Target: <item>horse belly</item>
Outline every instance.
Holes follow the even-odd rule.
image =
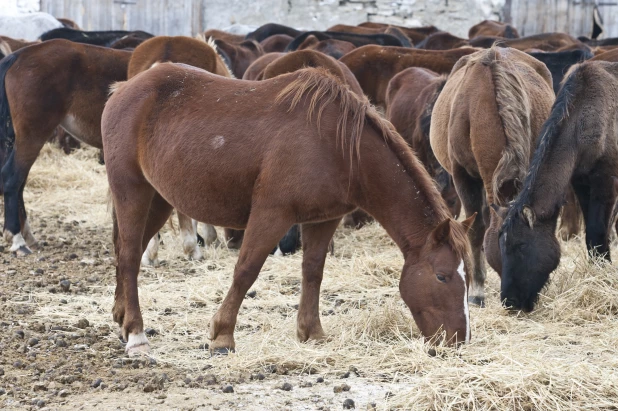
[[[81,121],[75,116],[71,114],[68,114],[59,125],[72,136],[82,142],[97,148],[102,148],[102,139],[99,133],[93,131],[85,122]]]

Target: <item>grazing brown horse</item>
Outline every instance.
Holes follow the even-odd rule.
[[[280,52],[284,52],[287,47],[294,38],[290,36],[285,34],[279,34],[268,37],[260,43],[265,53]]]
[[[393,124],[400,134],[412,148],[429,173],[434,179],[452,215],[457,218],[460,212],[461,204],[451,177],[436,159],[431,148],[429,138],[429,129],[433,107],[438,96],[446,82],[446,76],[441,76],[429,70],[416,67],[411,67],[397,74],[389,83],[387,91],[386,108],[386,118]]]
[[[382,23],[369,22],[365,22],[358,25],[359,27],[374,28],[380,28],[385,29],[389,27],[389,26],[398,28],[406,34],[406,36],[412,40],[414,44],[416,44],[421,41],[428,36],[434,33],[440,31],[434,26],[430,26],[410,28],[401,26],[390,25]]]
[[[487,36],[507,38],[518,38],[520,37],[517,29],[509,24],[490,20],[485,20],[469,28],[468,37],[470,39],[481,36]]]
[[[263,79],[264,70],[269,64],[285,54],[286,53],[267,53],[257,59],[248,67],[243,76],[242,79],[245,80],[259,81]]]
[[[509,47],[524,51],[532,49],[537,49],[543,51],[551,51],[566,50],[572,47],[579,48],[586,48],[587,46],[575,38],[565,33],[543,33],[521,38],[509,39],[505,39],[501,37],[489,36],[481,36],[469,39],[469,43],[471,47],[491,48],[495,42],[501,47]]]
[[[383,107],[385,103],[388,84],[394,75],[409,67],[419,67],[426,68],[440,74],[448,74],[459,59],[463,56],[474,53],[476,49],[466,48],[444,51],[435,51],[373,45],[369,45],[355,49],[339,60],[348,66],[357,79],[364,92],[373,103]]]
[[[146,41],[137,47],[133,53],[128,66],[128,80],[158,63],[167,62],[184,63],[224,77],[232,77],[231,72],[218,54],[213,40],[206,41],[204,37],[194,38],[179,36],[158,36]],[[203,259],[203,254],[197,243],[197,223],[178,211],[180,233],[183,243],[183,250],[188,259],[199,260]],[[142,265],[158,266],[158,251],[159,239],[156,235],[150,240],[149,244],[142,257]],[[205,245],[210,245],[217,242],[217,234],[215,229],[212,225],[206,224],[206,232]]]
[[[298,48],[298,50],[310,49],[324,53],[336,59],[340,59],[344,55],[356,48],[354,44],[342,40],[330,39],[319,41],[316,36],[310,35],[301,44]]]
[[[129,355],[149,349],[139,305],[137,281],[140,257],[149,239],[161,228],[175,207],[198,221],[246,230],[232,284],[210,326],[211,350],[224,353],[235,348],[233,335],[238,312],[246,293],[255,281],[267,256],[293,224],[302,223],[303,275],[296,333],[301,341],[324,337],[319,315],[319,293],[328,246],[342,216],[360,206],[372,213],[400,248],[406,258],[400,284],[401,293],[423,335],[430,338],[443,329],[448,342],[469,341],[469,315],[467,307],[466,269],[469,259],[469,244],[465,234],[474,219],[460,223],[452,220],[429,175],[391,124],[381,118],[365,98],[359,98],[326,70],[306,69],[265,81],[251,82],[224,78],[184,65],[163,63],[116,87],[103,113],[102,126],[107,171],[114,208],[114,242],[117,259],[117,286],[113,314],[128,342],[126,349]],[[197,184],[201,191],[189,190]],[[182,176],[193,174],[191,181]]]
[[[488,263],[500,274],[502,267],[498,243],[499,215],[487,209],[490,204],[505,205],[517,195],[525,177],[537,137],[545,119],[549,114],[554,97],[551,74],[543,63],[516,49],[494,47],[463,58],[456,65],[435,104],[431,120],[430,139],[436,158],[453,177],[455,185],[467,216],[477,213],[485,218],[477,218],[469,234],[473,253],[474,269],[470,291],[470,303],[484,306],[484,285],[486,273],[482,253],[483,246]]]
[[[437,32],[430,35],[422,41],[415,46],[419,49],[434,50],[448,50],[456,48],[463,47],[468,45],[468,40],[455,36],[450,33],[446,32]]]
[[[219,53],[228,58],[229,62],[228,64],[236,78],[243,78],[244,73],[251,63],[264,54],[264,51],[260,45],[260,44],[252,40],[246,40],[238,44],[235,44],[222,40],[215,39],[215,44]]]
[[[615,214],[616,199],[618,194],[618,104],[616,97],[618,90],[618,63],[590,61],[573,66],[567,76],[553,106],[549,117],[541,130],[538,144],[520,194],[510,206],[500,232],[499,242],[502,253],[502,273],[501,298],[509,308],[531,311],[534,307],[539,293],[548,281],[550,273],[558,266],[560,259],[560,247],[555,234],[558,217],[569,185],[573,187],[583,212],[586,230],[586,245],[589,252],[610,258],[609,235]]]
[[[262,78],[263,80],[273,78],[280,75],[293,72],[301,69],[310,67],[315,68],[319,67],[327,70],[344,84],[347,84],[352,92],[356,93],[358,96],[362,96],[363,92],[358,82],[347,66],[331,57],[317,51],[309,50],[298,50],[284,54],[269,64],[264,68]]]
[[[2,170],[5,215],[4,236],[7,241],[12,241],[11,250],[19,255],[28,254],[36,241],[30,230],[23,200],[23,192],[28,174],[40,151],[59,125],[80,141],[98,148],[102,148],[100,119],[108,94],[109,85],[114,82],[126,80],[130,52],[71,42],[66,40],[51,40],[21,49],[7,56],[0,64],[0,163]]]

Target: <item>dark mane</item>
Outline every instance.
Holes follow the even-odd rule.
[[[533,189],[536,183],[539,171],[544,162],[549,151],[554,144],[560,133],[563,122],[569,117],[569,112],[572,108],[575,102],[575,93],[579,83],[581,66],[579,65],[573,67],[570,73],[564,82],[558,94],[553,106],[549,117],[544,124],[541,130],[541,134],[538,144],[531,161],[531,165],[524,181],[523,187],[519,195],[512,203],[504,223],[508,224],[512,221],[511,217],[517,213],[521,213],[525,205],[529,207]],[[561,207],[561,203],[556,207]]]

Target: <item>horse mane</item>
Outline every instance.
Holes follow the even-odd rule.
[[[285,101],[289,101],[288,113],[293,110],[305,96],[310,97],[307,115],[309,121],[315,114],[318,130],[320,129],[320,118],[327,106],[338,100],[340,113],[337,123],[336,140],[343,150],[348,143],[351,161],[360,159],[360,146],[361,138],[366,122],[369,122],[382,137],[416,186],[419,192],[431,206],[433,212],[425,216],[430,220],[439,222],[452,218],[433,180],[405,141],[390,122],[382,117],[365,96],[358,96],[350,90],[348,86],[327,70],[323,68],[307,68],[296,71],[297,77],[278,94],[275,100],[276,104],[281,104]],[[470,267],[470,250],[466,232],[460,224],[451,224],[450,246],[456,253]],[[347,125],[349,117],[353,118],[351,126]]]
[[[513,180],[516,186],[521,184],[525,178],[529,165],[531,150],[529,139],[531,135],[531,126],[530,117],[531,105],[529,96],[526,90],[525,81],[518,72],[514,63],[507,57],[501,54],[509,52],[494,45],[489,49],[473,55],[468,62],[478,62],[486,66],[490,69],[495,92],[495,98],[506,140],[505,146],[492,178],[492,189],[494,196],[499,204],[504,204],[509,200],[502,195],[501,190],[504,183]]]
[[[545,122],[541,130],[538,144],[533,156],[529,170],[524,182],[523,187],[519,195],[512,203],[505,221],[511,221],[512,214],[522,212],[523,208],[530,205],[532,192],[532,188],[536,183],[540,169],[543,164],[550,149],[554,144],[558,137],[563,123],[569,116],[569,112],[575,104],[575,92],[581,77],[581,64],[576,64],[571,67],[563,79],[562,84],[552,108],[549,118]]]

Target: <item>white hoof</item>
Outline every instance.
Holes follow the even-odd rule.
[[[280,248],[278,246],[277,249],[274,254],[276,256],[283,256],[283,254]]]
[[[192,251],[186,252],[187,257],[189,260],[193,260],[198,261],[203,259],[204,257],[200,247],[196,246]]]
[[[129,334],[128,342],[126,346],[125,351],[129,357],[133,357],[148,354],[150,351],[150,346],[146,336],[144,332],[137,334]]]
[[[141,262],[141,266],[147,267],[145,266],[152,267],[158,267],[160,263],[158,259],[159,258],[151,259],[147,257],[146,252],[142,257]]]
[[[147,247],[142,256],[141,263],[142,266],[158,267],[159,263],[158,256],[158,252],[159,242],[158,235],[155,235],[149,242]]]
[[[14,235],[12,239],[12,245],[10,249],[11,252],[15,252],[16,254],[20,256],[27,255],[32,253],[31,251],[26,244],[26,243],[21,233],[17,233],[19,234]]]

